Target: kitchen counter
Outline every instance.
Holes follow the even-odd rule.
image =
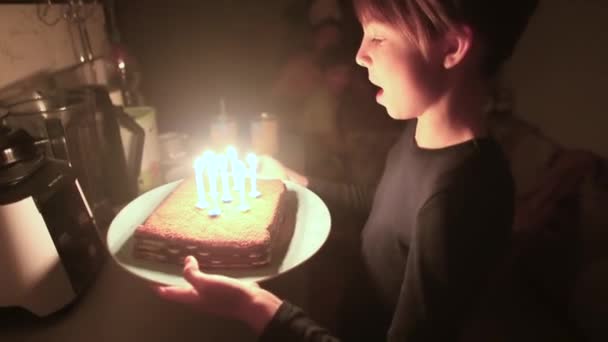
[[[229,341],[255,341],[255,337],[246,326],[240,323],[207,316],[186,306],[162,300],[154,294],[146,281],[136,277],[125,271],[116,264],[113,259],[108,258],[100,272],[96,281],[82,297],[66,310],[49,318],[35,322],[28,321],[0,322],[0,342],[71,342],[92,341],[130,342],[137,341],[153,342],[180,341],[214,342]],[[305,307],[306,299],[306,266],[305,264],[262,285],[282,297]]]

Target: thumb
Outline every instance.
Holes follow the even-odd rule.
[[[206,276],[200,271],[198,262],[194,256],[188,256],[185,260],[183,275],[186,280],[193,286],[197,288],[203,285],[206,280]]]

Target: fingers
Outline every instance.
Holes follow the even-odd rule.
[[[191,304],[195,303],[199,300],[199,296],[197,292],[192,288],[185,288],[165,286],[158,286],[154,288],[155,291],[161,298],[185,304]]]
[[[184,278],[193,286],[198,289],[202,287],[207,280],[207,276],[202,272],[200,271],[198,261],[193,256],[189,256],[185,258],[185,262],[183,274]]]
[[[184,261],[184,277],[193,287],[187,287],[165,286],[157,285],[153,286],[153,290],[162,298],[179,303],[189,304],[193,304],[199,301],[200,297],[196,289],[202,286],[202,279],[199,277],[204,275],[199,270],[198,261],[192,256],[187,256]]]
[[[187,256],[185,260],[183,275],[186,281],[193,286],[195,290],[199,293],[205,292],[204,288],[205,286],[213,288],[218,286],[226,288],[228,287],[235,288],[242,288],[245,283],[239,280],[236,280],[232,278],[221,275],[214,274],[210,274],[200,271],[197,260],[191,256]]]
[[[199,268],[199,265],[197,260],[194,256],[190,255],[184,259],[184,271],[186,271],[186,269],[192,268],[196,270],[200,269]]]

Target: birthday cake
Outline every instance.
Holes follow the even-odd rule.
[[[261,195],[256,198],[247,198],[248,210],[243,210],[238,201],[238,196],[230,203],[218,202],[216,208],[219,212],[211,216],[209,209],[202,209],[196,206],[198,200],[197,185],[194,177],[183,180],[172,192],[135,231],[133,254],[138,259],[181,265],[185,257],[189,255],[196,257],[202,268],[248,268],[267,265],[271,260],[277,236],[285,223],[287,190],[283,182],[279,180],[257,180],[257,189]]]

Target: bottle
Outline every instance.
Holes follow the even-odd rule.
[[[279,148],[279,126],[277,118],[273,115],[263,111],[261,114],[253,119],[250,124],[250,131],[251,145],[256,154],[264,154],[272,156],[276,156]]]
[[[212,121],[210,131],[210,142],[214,149],[223,150],[229,146],[234,146],[238,144],[238,126],[236,121],[232,116],[227,113],[224,99],[220,98],[220,114]]]

